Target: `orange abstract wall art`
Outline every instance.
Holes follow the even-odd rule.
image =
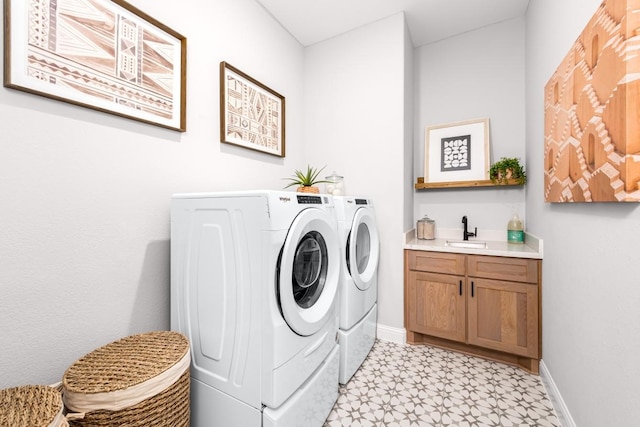
[[[640,0],[604,0],[545,87],[545,133],[544,196],[546,202],[640,202]]]

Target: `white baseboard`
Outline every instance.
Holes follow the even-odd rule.
[[[552,377],[543,360],[540,361],[540,376],[556,412],[560,422],[563,427],[576,427],[576,424],[572,418],[568,408],[565,403]]]
[[[379,324],[377,324],[377,338],[384,341],[392,342],[400,344],[406,344],[406,330],[403,328],[397,328]]]

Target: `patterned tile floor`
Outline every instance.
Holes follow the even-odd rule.
[[[347,426],[354,427],[415,427],[448,426],[485,427],[528,426],[561,426],[540,378],[511,366],[428,346],[401,345],[377,340],[370,354],[348,384],[340,387],[338,400],[323,427]]]

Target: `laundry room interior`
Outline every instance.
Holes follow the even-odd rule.
[[[360,9],[358,26],[339,28],[342,3],[334,0],[335,17],[324,30],[301,41],[277,19],[277,0],[232,0],[167,2],[128,0],[129,4],[186,37],[186,127],[180,131],[6,87],[0,89],[0,196],[3,200],[0,227],[0,319],[3,350],[0,355],[0,388],[56,383],[75,360],[99,347],[129,335],[172,330],[171,307],[171,207],[174,194],[275,191],[297,196],[295,188],[284,188],[296,170],[318,167],[322,179],[334,173],[344,177],[344,195],[370,200],[375,209],[378,243],[376,341],[409,347],[405,322],[405,237],[426,214],[436,222],[436,230],[450,230],[463,239],[463,216],[480,239],[491,240],[494,230],[506,234],[508,220],[517,212],[527,232],[544,242],[544,257],[540,248],[540,372],[531,375],[542,380],[563,426],[632,426],[640,417],[637,399],[640,382],[640,315],[636,257],[640,231],[638,203],[550,203],[545,200],[545,86],[600,4],[602,0],[492,0],[494,8],[467,0],[434,2],[440,15],[433,25],[443,24],[434,38],[417,42],[410,14],[397,1],[392,12],[381,17]],[[519,158],[528,172],[526,185],[508,187],[416,189],[416,182],[425,175],[425,130],[428,126],[489,118],[491,163],[503,157]],[[231,64],[285,97],[285,154],[278,156],[221,141],[220,62]],[[313,4],[305,2],[308,22],[319,16]],[[614,0],[638,12],[637,0]],[[5,18],[1,37],[6,44],[9,29]],[[461,29],[453,23],[475,21],[481,22]]]

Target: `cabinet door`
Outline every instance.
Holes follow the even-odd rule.
[[[469,277],[470,291],[468,301],[468,342],[471,344],[528,357],[539,358],[538,287],[534,284],[528,284],[493,280]]]
[[[457,341],[464,342],[466,333],[465,328],[465,290],[464,277],[459,276],[413,271],[409,271],[408,294],[408,327],[410,331]]]

